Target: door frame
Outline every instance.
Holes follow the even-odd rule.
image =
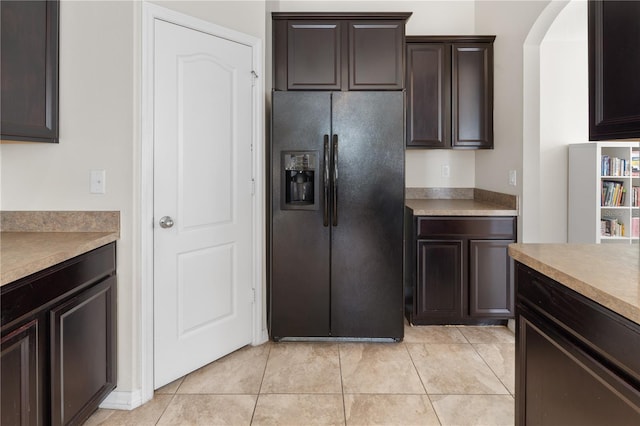
[[[245,34],[187,15],[146,2],[142,4],[141,97],[140,111],[141,117],[140,185],[139,192],[140,199],[139,224],[139,276],[141,281],[139,305],[140,313],[137,319],[139,326],[139,354],[138,361],[141,389],[141,404],[153,398],[154,390],[154,370],[153,293],[154,289],[153,264],[153,225],[154,221],[153,208],[154,169],[153,164],[153,122],[154,20],[158,19],[187,27],[250,47],[252,51],[252,60],[255,73],[252,94],[252,145],[253,149],[252,168],[254,183],[254,194],[252,202],[252,286],[255,294],[253,308],[252,331],[252,346],[268,341],[268,336],[264,314],[264,302],[266,275],[265,248],[264,155],[264,140],[263,79],[263,54],[262,41],[258,38]]]

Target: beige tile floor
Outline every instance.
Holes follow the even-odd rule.
[[[512,425],[514,421],[514,334],[505,327],[433,326],[411,327],[407,325],[403,343],[321,343],[291,342],[269,343],[256,347],[245,347],[158,390],[152,401],[132,411],[119,411],[100,409],[87,421],[86,425],[463,425]]]

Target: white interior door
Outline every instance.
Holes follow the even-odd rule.
[[[154,151],[154,388],[159,387],[251,342],[252,334],[254,293],[252,287],[252,148],[252,52],[250,47],[176,24],[155,20],[153,127]],[[172,227],[160,227],[160,219],[165,216],[173,219]]]

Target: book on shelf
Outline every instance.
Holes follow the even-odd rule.
[[[604,176],[619,176],[619,177],[631,175],[631,166],[629,161],[616,157],[611,157],[607,155],[601,155],[601,175]]]
[[[630,197],[631,195],[631,206],[634,207],[640,207],[640,187],[638,186],[633,186],[631,192]]]
[[[603,217],[601,220],[601,236],[610,237],[620,237],[625,236],[625,229],[624,224],[619,222],[617,218],[609,218]]]
[[[631,175],[635,177],[639,177],[640,175],[640,151],[636,150],[633,150],[631,154]]]
[[[601,184],[601,206],[606,207],[618,207],[624,205],[626,190],[622,182],[607,180],[603,180]]]
[[[631,219],[631,223],[632,237],[636,238],[640,237],[640,217],[632,217]]]

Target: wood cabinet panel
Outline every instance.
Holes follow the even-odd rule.
[[[93,287],[77,295],[51,310],[50,314],[51,332],[51,395],[52,425],[63,425],[88,417],[95,408],[116,386],[115,365],[116,335],[115,331],[116,319],[115,305],[116,281],[115,277],[110,277]]]
[[[469,240],[469,247],[469,315],[479,317],[491,317],[508,318],[514,316],[514,300],[513,285],[504,285],[514,282],[514,263],[508,254],[508,245],[516,241],[513,240]]]
[[[558,425],[565,424],[598,425],[609,424],[613,425],[640,424],[640,392],[632,387],[602,364],[582,351],[562,336],[555,333],[542,322],[537,322],[537,326],[525,316],[520,316],[519,321],[520,334],[523,344],[521,357],[523,374],[526,378],[525,388],[521,391],[525,394],[524,405],[526,409],[519,413],[520,425]]]
[[[288,54],[287,59],[288,77],[287,90],[312,89],[339,90],[341,86],[341,33],[342,25],[340,21],[288,21]]]
[[[418,320],[424,318],[439,318],[444,319],[461,317],[463,313],[463,281],[465,277],[464,270],[464,240],[419,240],[417,245],[418,267],[418,280],[416,291],[415,314],[414,318]]]
[[[630,321],[524,265],[516,262],[518,290],[516,309],[517,314],[516,343],[516,425],[572,424],[589,425],[613,424],[620,425],[640,424],[640,371],[637,353],[640,348],[640,326]]]
[[[4,1],[0,3],[1,29],[0,43],[1,83],[0,101],[2,113],[1,136],[2,140],[11,140],[45,142],[58,142],[58,42],[59,4],[58,0],[42,1]]]
[[[44,424],[43,414],[41,380],[43,380],[41,369],[44,348],[39,339],[42,333],[40,320],[36,318],[17,328],[2,338],[0,362],[2,385],[0,389],[1,400],[0,425],[39,425]]]
[[[514,317],[514,273],[513,262],[507,252],[509,243],[515,242],[516,232],[516,217],[506,217],[421,216],[416,217],[407,215],[413,226],[405,230],[406,256],[410,257],[405,266],[406,309],[409,320],[412,324],[497,324]]]
[[[469,149],[493,149],[493,42],[495,36],[408,36],[406,45],[407,65],[406,70],[407,92],[407,147]]]
[[[417,231],[419,237],[429,236],[432,237],[438,237],[461,236],[465,238],[475,238],[512,239],[516,232],[516,226],[514,217],[497,217],[487,216],[483,217],[447,216],[442,217],[430,216],[430,217],[417,217]]]
[[[116,385],[116,285],[115,242],[104,246],[1,287],[2,376],[0,374],[0,392],[2,396],[2,424],[81,424]]]
[[[273,60],[274,90],[402,90],[404,86],[404,59],[405,21],[412,13],[287,13],[273,12]]]
[[[638,55],[638,40],[640,40],[640,1],[608,1],[597,0],[588,2],[589,24],[589,140],[596,140],[640,138],[640,95],[640,80],[637,73],[640,68],[640,55]]]
[[[493,59],[492,55],[493,49],[490,43],[474,44],[467,44],[457,43],[452,46],[452,80],[451,84],[452,96],[452,134],[451,147],[493,148],[493,82],[492,69]]]
[[[404,86],[404,47],[404,21],[349,21],[349,90],[402,90]]]
[[[451,116],[445,112],[450,110],[451,97],[450,74],[450,49],[445,44],[429,43],[407,44],[407,73],[406,80],[407,90],[406,125],[408,146],[415,146],[439,148],[446,148],[450,139],[451,127]]]

